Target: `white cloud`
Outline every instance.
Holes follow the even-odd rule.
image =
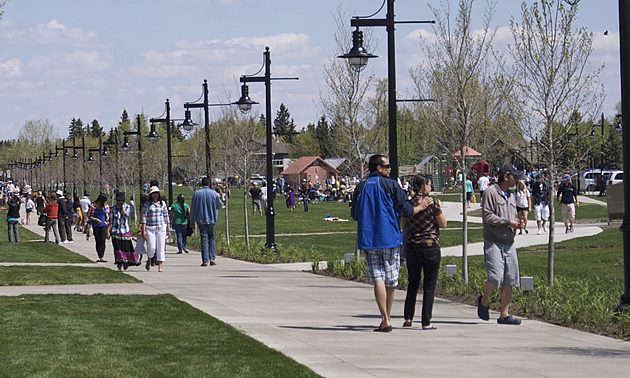
[[[12,78],[20,76],[22,73],[22,62],[18,59],[10,59],[8,60],[4,59],[0,59],[0,78]]]
[[[28,65],[30,69],[42,72],[55,70],[56,71],[69,71],[74,72],[81,71],[96,72],[106,70],[111,67],[111,62],[109,57],[98,52],[94,51],[74,51],[69,53],[63,52],[59,52],[47,55],[35,56]]]
[[[0,23],[0,40],[11,46],[27,46],[31,45],[60,46],[75,48],[109,48],[113,46],[112,42],[102,40],[95,31],[88,31],[78,28],[70,28],[54,19],[46,24],[40,24],[28,27],[20,25],[13,21]]]

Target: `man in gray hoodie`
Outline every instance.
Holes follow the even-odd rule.
[[[498,170],[498,182],[493,184],[484,192],[482,206],[483,231],[484,239],[484,258],[488,278],[484,290],[484,294],[478,298],[478,316],[485,321],[489,320],[489,298],[493,291],[500,288],[501,312],[498,324],[520,325],[521,320],[513,317],[509,313],[509,306],[512,296],[512,287],[520,287],[518,261],[516,248],[514,242],[516,230],[522,227],[518,219],[515,196],[510,193],[509,189],[515,186],[523,172],[517,170],[512,164],[505,164]]]

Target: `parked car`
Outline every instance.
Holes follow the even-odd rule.
[[[580,190],[585,191],[592,192],[598,190],[599,179],[601,176],[601,169],[588,169],[580,171]]]
[[[614,170],[616,171],[611,171],[607,174],[605,174],[605,178],[607,186],[608,185],[613,185],[621,183],[623,183],[623,176],[624,172],[620,170]]]
[[[266,182],[266,178],[263,176],[259,174],[252,174],[252,175],[249,179],[249,184],[252,185],[255,183],[260,187],[262,186],[262,184]]]

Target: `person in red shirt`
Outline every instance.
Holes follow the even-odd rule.
[[[58,204],[56,201],[56,195],[53,193],[51,193],[49,202],[47,203],[42,212],[46,215],[45,240],[43,241],[48,242],[49,240],[49,232],[52,227],[55,237],[55,241],[58,245],[60,240],[58,228]]]

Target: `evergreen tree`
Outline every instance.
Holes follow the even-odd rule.
[[[79,139],[85,135],[82,119],[78,118],[79,119],[73,118],[69,127],[69,135],[68,140],[72,140],[70,139],[75,138]]]
[[[277,135],[278,139],[283,141],[287,143],[293,143],[293,139],[295,132],[296,134],[294,120],[292,119],[289,111],[282,102],[278,111],[275,119],[273,123],[273,132]]]
[[[126,132],[131,131],[131,121],[129,117],[128,113],[126,109],[124,109],[120,119],[121,119],[118,124],[118,129],[119,127],[120,132]]]
[[[325,159],[332,157],[332,145],[331,132],[330,127],[327,120],[325,116],[322,116],[315,127],[314,134],[319,146],[319,156]]]
[[[98,121],[99,120],[94,119],[91,124],[91,128],[87,128],[89,127],[89,122],[86,126],[86,134],[95,138],[98,138],[104,135],[103,129],[100,125]]]

